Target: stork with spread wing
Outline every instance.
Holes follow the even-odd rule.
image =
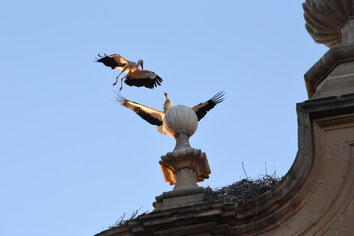
[[[127,74],[121,78],[121,83],[120,92],[123,87],[123,80],[127,85],[140,87],[143,86],[151,89],[160,85],[163,80],[157,75],[154,72],[143,69],[143,60],[139,60],[135,63],[136,62],[129,61],[122,57],[118,54],[106,55],[102,56],[98,53],[99,59],[96,61],[104,64],[104,65],[113,69],[119,69],[121,70],[120,74],[116,78],[116,80],[113,86],[117,84],[119,76],[123,73]],[[142,66],[140,71],[139,66]]]
[[[175,139],[174,135],[167,130],[164,130],[163,124],[164,120],[164,116],[167,111],[172,107],[172,102],[168,98],[167,93],[164,93],[165,100],[163,107],[163,111],[156,110],[152,108],[143,105],[126,99],[117,93],[116,101],[123,106],[133,111],[143,119],[153,125],[156,125],[158,131]],[[197,114],[198,121],[202,119],[206,114],[209,111],[217,105],[215,104],[221,103],[224,99],[224,92],[219,92],[209,100],[205,102],[192,107],[192,110]]]

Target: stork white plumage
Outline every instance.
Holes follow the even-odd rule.
[[[164,128],[164,117],[166,112],[172,107],[172,103],[170,99],[168,99],[167,93],[164,93],[164,97],[165,99],[163,107],[163,112],[143,105],[126,99],[118,93],[117,94],[116,101],[123,106],[133,111],[143,119],[149,123],[158,126],[156,129],[161,133],[169,136],[175,139],[175,134],[169,130]],[[224,92],[220,92],[207,101],[199,104],[191,108],[195,113],[199,121],[205,116],[207,112],[214,108],[216,104],[221,103],[224,99]]]
[[[140,87],[143,86],[148,88],[152,88],[156,87],[161,84],[163,80],[157,75],[154,72],[143,69],[143,60],[139,60],[135,63],[136,62],[129,61],[117,54],[108,55],[104,54],[104,57],[99,54],[97,55],[101,58],[96,61],[100,62],[109,67],[113,69],[120,69],[121,71],[113,84],[114,87],[117,84],[119,76],[123,73],[127,74],[121,78],[121,83],[120,92],[123,87],[123,80],[127,85]],[[140,71],[139,66],[142,66]]]

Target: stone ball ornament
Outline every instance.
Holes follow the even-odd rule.
[[[169,109],[166,113],[164,117],[164,123],[163,121],[164,129],[172,133],[176,137],[178,134],[183,133],[190,137],[194,134],[197,129],[198,125],[198,119],[196,114],[190,107],[183,105],[176,105]]]
[[[306,0],[303,4],[304,13],[304,17],[306,22],[305,27],[308,32],[316,43],[325,44],[328,48],[347,40],[344,39],[343,31],[349,31],[342,27],[351,19],[353,19],[354,13],[354,0]]]

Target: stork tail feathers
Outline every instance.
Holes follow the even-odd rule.
[[[165,130],[164,131],[164,126],[162,125],[159,126],[155,129],[162,134],[165,135],[169,136],[174,139],[176,139],[174,135],[172,134],[174,133],[168,132]]]
[[[157,127],[156,130],[162,134],[165,134],[163,130],[163,125],[161,125]]]

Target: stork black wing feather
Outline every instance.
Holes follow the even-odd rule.
[[[111,67],[113,69],[114,69],[119,66],[118,62],[113,58],[106,56],[108,57],[104,57],[98,60],[97,61],[97,62],[101,62],[102,63],[106,66]]]
[[[149,109],[156,112],[156,110],[146,107],[140,104],[126,99],[119,94],[117,93],[116,101],[122,105],[132,110],[133,111],[143,119],[149,123],[153,125],[157,125],[158,126],[162,125],[162,120],[159,119],[153,116],[153,113],[151,114],[143,110],[145,109]]]
[[[143,78],[135,79],[128,77],[126,78],[125,83],[130,86],[143,87],[141,86],[152,89],[155,87],[160,86],[163,80],[157,75],[156,76],[154,79],[147,78]]]
[[[102,57],[96,61],[99,62],[100,62],[104,64],[105,66],[110,67],[113,69],[116,69],[118,67],[122,67],[126,64],[123,64],[115,59],[111,54],[111,56],[107,56],[105,53],[106,56],[104,57]]]
[[[133,109],[131,109],[143,119],[153,125],[159,126],[162,125],[162,121],[158,120],[160,119],[155,118],[149,114],[143,111],[141,108],[137,107]]]
[[[199,122],[207,113],[209,111],[213,108],[214,108],[216,104],[221,103],[224,99],[224,92],[219,92],[209,100],[207,102],[201,103],[197,105],[192,108],[196,114]]]

